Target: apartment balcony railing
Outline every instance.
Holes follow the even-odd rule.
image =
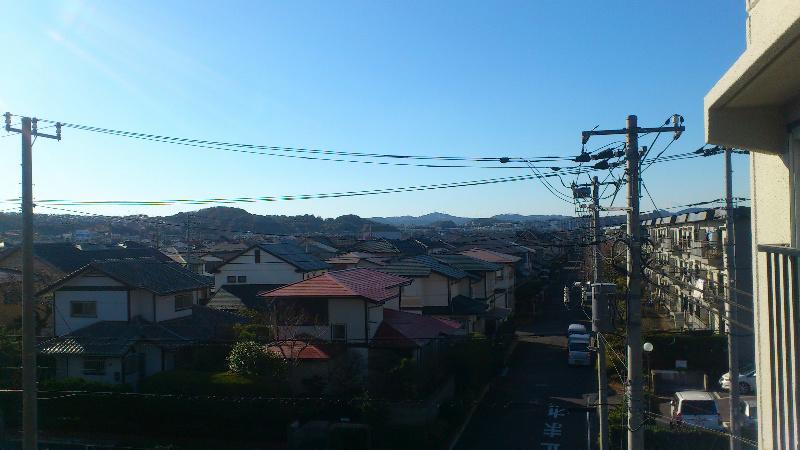
[[[696,241],[691,243],[690,255],[711,260],[722,259],[722,245],[718,242],[710,242],[712,241],[700,242]]]
[[[798,319],[800,312],[800,249],[776,245],[758,245],[759,264],[766,263],[766,299],[759,298],[759,303],[766,300],[768,313],[761,320],[766,320],[767,324],[759,325],[758,330],[762,348],[769,348],[770,364],[759,373],[759,379],[769,380],[770,392],[761,392],[760,395],[769,395],[773,406],[771,410],[773,431],[794,428],[800,421],[800,358]],[[768,326],[769,337],[764,336]]]

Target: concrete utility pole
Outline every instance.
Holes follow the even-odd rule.
[[[672,127],[639,128],[636,115],[628,115],[626,128],[614,130],[592,130],[582,132],[582,144],[586,143],[592,135],[626,135],[627,186],[628,192],[627,225],[627,235],[629,240],[628,251],[627,276],[628,295],[627,302],[627,333],[628,397],[627,450],[644,450],[643,424],[645,420],[643,412],[642,346],[641,337],[641,285],[642,281],[641,254],[641,228],[639,212],[640,193],[639,188],[640,155],[638,145],[638,137],[640,133],[673,131],[677,140],[685,129],[682,117],[676,114],[672,116]]]
[[[627,339],[628,385],[629,396],[628,403],[628,450],[640,450],[644,448],[643,430],[642,425],[644,420],[643,405],[642,356],[641,321],[641,229],[639,213],[639,157],[637,123],[637,118],[634,114],[627,117],[627,127],[628,131],[626,141],[627,149],[626,153],[628,177],[627,189],[628,193],[627,231],[629,237],[627,271],[628,296],[627,309]]]
[[[601,335],[601,325],[594,319],[592,325],[595,333],[597,349],[598,399],[599,450],[609,450],[609,440],[607,389],[608,385],[606,367],[605,343]],[[599,247],[600,243],[599,198],[599,186],[598,177],[594,176],[592,180],[592,191],[593,209],[592,213],[593,265],[593,283],[600,283],[600,252]],[[592,294],[592,304],[593,318],[597,316],[599,305],[603,304],[607,306],[606,302],[600,302],[598,296],[606,296],[605,290],[596,287]]]
[[[739,403],[739,363],[737,331],[736,325],[738,314],[734,289],[735,285],[735,249],[734,210],[732,202],[732,182],[731,149],[725,147],[725,176],[726,224],[725,263],[727,282],[725,293],[726,300],[725,311],[727,322],[728,337],[727,335],[730,384],[730,396],[729,400],[730,418],[730,450],[740,450],[739,436],[740,432],[738,407]]]
[[[38,446],[37,401],[36,329],[36,321],[34,297],[33,241],[34,233],[33,225],[32,174],[32,136],[42,137],[60,140],[60,124],[56,124],[57,135],[38,133],[37,120],[26,117],[21,117],[21,128],[11,128],[11,113],[5,113],[5,128],[7,132],[16,132],[21,134],[22,142],[21,164],[22,168],[22,250],[22,376],[23,402],[22,422],[23,430],[23,450],[36,450]]]

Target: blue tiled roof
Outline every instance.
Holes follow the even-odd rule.
[[[429,267],[434,271],[451,278],[460,279],[470,276],[466,271],[443,262],[433,257],[426,255],[419,255],[412,258],[421,262]]]
[[[305,252],[302,248],[295,244],[291,243],[268,243],[258,245],[261,249],[304,271],[312,271],[329,269],[331,266],[312,255]]]

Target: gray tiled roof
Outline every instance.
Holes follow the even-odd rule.
[[[420,255],[413,257],[404,259],[379,268],[382,271],[392,273],[403,276],[426,276],[432,271],[453,279],[462,279],[469,276],[469,274],[458,268],[445,264],[430,256],[426,255]]]
[[[133,287],[144,289],[159,295],[164,295],[201,288],[213,285],[213,280],[209,277],[197,274],[173,262],[163,262],[147,258],[129,259],[98,261],[92,263],[87,266],[95,269],[123,283]]]
[[[101,321],[75,331],[67,335],[51,338],[39,344],[39,351],[44,354],[111,356],[123,356],[135,343],[148,342],[163,348],[177,348],[199,342],[211,340],[222,334],[235,323],[245,323],[245,319],[239,316],[205,307],[195,306],[189,316],[156,323],[148,322],[136,317],[130,321]]]
[[[445,254],[443,255],[436,255],[435,258],[441,262],[468,272],[494,272],[502,269],[501,265],[496,264],[467,256],[458,254]]]
[[[161,261],[172,261],[169,257],[156,249],[139,245],[130,248],[120,247],[112,247],[90,250],[83,250],[71,243],[38,243],[33,245],[35,256],[65,273],[73,272],[93,261],[113,259],[138,258],[148,257]],[[16,250],[19,247],[13,247],[0,255],[0,259]]]

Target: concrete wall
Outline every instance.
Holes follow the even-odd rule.
[[[757,252],[757,244],[789,244],[797,247],[797,223],[794,219],[797,184],[792,182],[793,178],[800,176],[800,172],[797,162],[800,157],[800,147],[795,140],[787,155],[779,155],[756,153],[751,154],[751,182],[753,250],[753,273],[755,308],[755,331],[756,359],[758,402],[759,410],[763,412],[759,418],[759,438],[760,448],[780,448],[780,439],[774,440],[780,433],[773,428],[777,426],[769,412],[777,409],[772,395],[773,383],[785,383],[787,380],[774,379],[769,375],[775,362],[772,349],[776,346],[771,329],[774,324],[770,323],[770,304],[768,300],[769,279],[767,275],[766,254]]]

